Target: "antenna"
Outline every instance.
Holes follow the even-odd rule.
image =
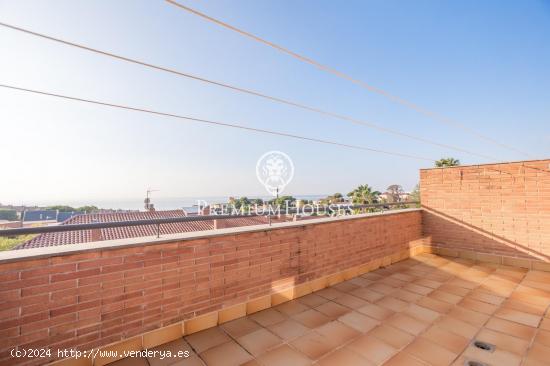
[[[144,201],[144,206],[145,210],[150,211],[155,211],[154,204],[151,203],[151,201],[150,196],[152,192],[156,192],[160,190],[151,189],[150,187],[149,187],[146,192],[146,197]]]

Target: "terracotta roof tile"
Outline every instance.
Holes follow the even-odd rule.
[[[100,231],[93,235],[92,230],[82,230],[66,232],[47,233],[41,234],[30,240],[15,247],[14,249],[24,249],[92,242],[100,236],[100,240],[110,240],[150,236],[157,235],[157,225],[145,225],[139,226],[97,229]],[[101,213],[77,215],[65,221],[61,225],[95,223],[100,223],[165,218],[186,217],[184,210],[169,210],[167,211]],[[215,229],[213,220],[206,220],[204,221],[187,222],[163,224],[160,227],[160,234],[163,235],[187,232],[209,230]],[[252,217],[244,218],[226,219],[222,227],[235,227],[265,224],[268,222],[267,217]]]

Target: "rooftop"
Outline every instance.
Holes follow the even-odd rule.
[[[18,245],[13,249],[24,249],[84,243],[106,240],[113,240],[142,237],[148,237],[157,235],[157,231],[162,235],[209,230],[213,230],[216,226],[215,220],[205,220],[203,221],[185,222],[162,224],[158,229],[156,225],[147,225],[97,229],[96,233],[92,230],[83,230],[63,232],[45,233],[39,235],[28,241]],[[64,221],[61,225],[116,222],[165,218],[185,217],[186,213],[182,210],[167,210],[165,211],[142,211],[84,214],[74,216]],[[250,217],[229,219],[224,221],[224,227],[235,227],[256,225],[269,223],[266,217]]]
[[[550,315],[547,310],[550,303],[550,273],[492,264],[482,264],[469,260],[443,257],[429,254],[423,254],[256,313],[158,346],[152,350],[189,351],[191,356],[180,363],[170,363],[156,357],[123,359],[110,365],[204,365],[213,366],[236,365],[357,365],[414,366],[467,365],[466,361],[476,361],[495,366],[516,365],[546,365],[550,355]],[[484,350],[487,346],[495,349]]]

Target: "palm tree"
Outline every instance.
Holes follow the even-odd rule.
[[[372,204],[378,202],[378,197],[381,193],[378,191],[374,191],[368,184],[364,184],[359,186],[348,194],[354,204]]]
[[[447,167],[458,166],[460,165],[460,161],[451,157],[447,157],[449,158],[443,158],[439,160],[435,161],[435,166],[438,167]]]

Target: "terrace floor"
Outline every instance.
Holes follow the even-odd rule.
[[[263,365],[267,366],[320,365],[364,365],[411,366],[468,365],[468,361],[478,361],[470,365],[506,366],[511,365],[550,365],[550,315],[547,310],[550,303],[550,273],[469,261],[423,254],[303,297],[199,333],[159,346],[158,350],[188,350],[192,355],[186,359],[126,359],[110,364],[114,366],[133,365],[165,366],[170,365]],[[494,346],[494,350],[485,350],[474,345],[474,341],[481,341]]]

